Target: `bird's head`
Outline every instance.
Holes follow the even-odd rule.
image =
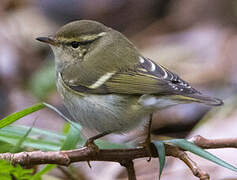
[[[35,38],[39,41],[49,44],[53,51],[55,56],[56,62],[60,64],[65,63],[78,61],[82,61],[84,56],[95,47],[99,40],[101,40],[108,32],[109,34],[110,29],[101,23],[89,20],[78,20],[80,21],[75,21],[67,24],[60,28],[55,34],[55,35],[45,37],[41,37]]]

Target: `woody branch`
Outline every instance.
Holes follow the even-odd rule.
[[[149,157],[150,155],[144,147],[133,148],[129,149],[100,149],[96,151],[92,148],[88,147],[84,147],[79,149],[74,150],[60,151],[52,151],[48,152],[38,151],[27,152],[13,153],[4,153],[0,154],[0,159],[8,160],[13,164],[19,164],[25,166],[37,165],[42,164],[54,164],[66,166],[70,165],[71,163],[85,161],[102,161],[117,162],[126,167],[126,168],[130,167],[131,171],[127,171],[134,174],[132,161],[135,159]],[[237,138],[223,139],[207,139],[201,136],[196,136],[188,140],[202,148],[208,149],[225,148],[237,148]],[[193,174],[203,180],[209,179],[208,174],[201,170],[197,165],[197,164],[190,159],[185,152],[174,146],[166,144],[166,156],[172,156],[180,159],[189,167]],[[151,146],[151,153],[152,157],[158,157],[155,147]]]

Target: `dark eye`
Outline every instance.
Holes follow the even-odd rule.
[[[78,48],[79,46],[79,42],[73,41],[71,44],[72,47],[74,48]]]

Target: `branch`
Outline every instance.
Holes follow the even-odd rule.
[[[4,159],[9,161],[13,164],[19,164],[24,166],[44,164],[54,164],[66,166],[74,162],[87,161],[108,161],[113,162],[124,163],[124,160],[131,160],[139,158],[147,157],[149,156],[145,148],[141,147],[132,149],[99,149],[99,150],[95,152],[93,148],[88,147],[84,147],[79,149],[74,150],[60,151],[52,151],[48,152],[38,151],[29,152],[11,153],[4,153],[0,154],[0,159]],[[153,157],[157,157],[157,154],[155,149],[152,150],[155,152]]]
[[[171,146],[169,150],[171,152],[169,153],[173,155],[171,156],[178,158],[186,164],[192,172],[194,176],[198,177],[201,180],[209,180],[210,178],[210,176],[204,171],[198,167],[198,166],[185,152],[174,146],[173,145],[171,149]]]
[[[46,152],[40,151],[27,152],[13,153],[4,153],[0,154],[0,159],[8,160],[13,164],[19,164],[25,166],[37,165],[42,164],[54,164],[66,166],[70,165],[71,163],[83,161],[102,161],[117,162],[126,167],[131,180],[132,178],[136,179],[132,160],[140,158],[150,157],[150,153],[147,152],[146,148],[142,147],[127,149],[100,149],[96,151],[92,148],[88,147],[84,147],[76,150]],[[198,167],[196,163],[191,160],[187,155],[187,154],[178,148],[170,145],[166,145],[166,155],[175,157],[180,159],[189,167],[193,174],[203,180],[209,179],[208,174],[203,171]],[[220,139],[212,140],[204,138],[200,136],[196,136],[190,139],[193,143],[202,148],[210,149],[213,148],[220,148],[237,147],[237,138],[233,139]],[[158,157],[155,147],[151,146],[151,153],[152,157]]]
[[[225,148],[237,148],[237,138],[232,138],[216,139],[207,139],[199,135],[195,136],[189,140],[189,141],[202,148],[206,149],[210,149]]]
[[[132,160],[128,160],[128,161],[121,162],[120,164],[126,168],[127,170],[128,176],[128,180],[136,180],[136,177],[135,172],[134,165]]]

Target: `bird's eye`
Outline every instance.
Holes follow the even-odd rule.
[[[79,42],[73,41],[71,44],[72,47],[74,48],[78,48],[79,46]]]

